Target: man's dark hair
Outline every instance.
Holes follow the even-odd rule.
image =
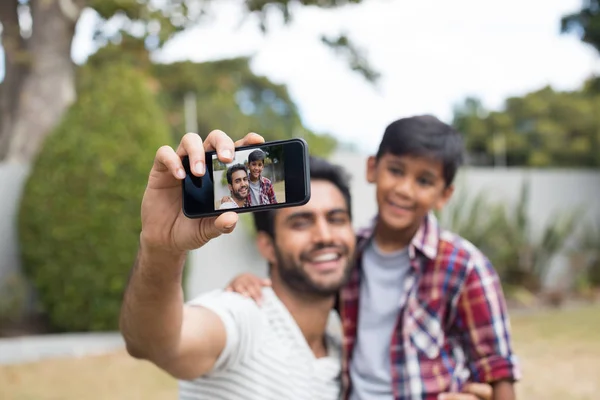
[[[247,170],[245,166],[242,164],[238,164],[231,165],[228,169],[226,175],[227,180],[228,184],[232,185],[232,174],[237,171],[243,170],[247,175]]]
[[[452,183],[459,167],[463,162],[463,140],[461,134],[449,125],[430,115],[422,115],[397,120],[388,125],[385,131],[376,156],[377,161],[387,153],[397,156],[409,155],[429,157],[441,162],[443,166],[443,175],[447,187]]]
[[[254,162],[257,161],[263,161],[263,163],[265,158],[265,154],[262,150],[258,149],[251,152],[248,157],[248,163]]]
[[[349,177],[345,170],[341,167],[333,164],[321,158],[310,156],[309,162],[310,176],[310,180],[322,180],[330,182],[341,191],[346,203],[350,217],[352,217],[351,206],[351,196],[349,182]],[[274,218],[277,210],[269,210],[254,213],[254,224],[257,232],[263,231],[273,238],[274,236]]]

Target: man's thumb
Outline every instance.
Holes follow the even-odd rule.
[[[212,225],[214,232],[214,238],[222,234],[226,234],[231,233],[234,229],[238,221],[238,214],[234,212],[228,212],[221,215],[215,219]]]

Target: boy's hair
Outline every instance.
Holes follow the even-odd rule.
[[[237,163],[239,164],[235,164],[228,168],[226,175],[227,180],[228,184],[232,185],[232,174],[237,171],[242,170],[246,172],[247,175],[247,170],[245,166],[242,164]]]
[[[310,180],[324,180],[330,182],[341,191],[346,203],[350,217],[352,217],[351,204],[351,196],[349,182],[349,177],[345,170],[341,167],[333,164],[323,159],[312,156],[309,157],[310,170]],[[257,232],[264,232],[274,239],[274,220],[277,210],[270,210],[253,213],[255,228]]]
[[[376,156],[377,161],[387,153],[397,156],[409,155],[429,157],[441,162],[443,166],[443,175],[447,187],[451,185],[458,169],[463,162],[463,140],[461,134],[449,125],[430,115],[421,115],[397,120],[388,125],[385,131]]]
[[[265,158],[265,154],[262,150],[258,149],[251,152],[248,157],[248,163],[254,162],[257,161],[263,161],[263,163]]]

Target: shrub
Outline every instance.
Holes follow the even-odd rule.
[[[61,331],[89,331],[112,330],[118,328],[118,316],[124,288],[136,254],[140,231],[140,203],[156,150],[161,145],[170,144],[169,128],[149,86],[149,82],[142,73],[124,64],[115,63],[94,67],[84,66],[79,75],[78,100],[68,112],[61,123],[47,139],[26,183],[19,218],[19,231],[25,271],[38,293],[42,309],[46,312],[54,328]]]

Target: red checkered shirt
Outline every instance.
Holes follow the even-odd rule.
[[[404,294],[399,304],[398,317],[390,343],[392,390],[395,400],[436,400],[439,393],[447,391],[460,391],[467,380],[474,382],[491,382],[503,379],[520,380],[520,372],[511,347],[510,326],[505,301],[497,273],[484,255],[471,244],[457,235],[439,228],[436,218],[432,214],[427,217],[410,244],[408,249],[411,262],[411,267],[404,284]],[[349,282],[341,292],[339,309],[344,328],[344,356],[343,375],[347,396],[351,387],[349,368],[357,335],[361,268],[361,260],[365,246],[373,235],[374,221],[371,226],[358,232],[357,261]]]
[[[258,205],[272,204],[276,204],[277,202],[276,196],[274,190],[273,185],[269,179],[260,175],[260,187],[259,191],[261,203]],[[249,189],[247,197],[247,204],[254,206],[258,204],[251,204],[251,192]]]

